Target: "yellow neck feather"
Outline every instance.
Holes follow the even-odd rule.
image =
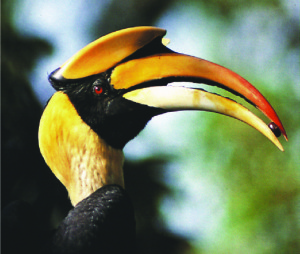
[[[71,201],[74,206],[79,202],[104,185],[109,184],[118,184],[124,187],[123,172],[123,164],[124,158],[122,150],[112,148],[93,131],[80,117],[66,94],[58,92],[53,95],[44,112],[40,122],[39,135],[39,144],[41,152],[46,162],[58,179],[64,184],[68,191]]]

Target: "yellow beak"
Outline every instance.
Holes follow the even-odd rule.
[[[165,46],[166,42],[161,43],[166,31],[162,29],[151,27],[138,27],[123,30],[104,36],[82,49],[51,75],[52,77],[62,82],[66,80],[76,80],[104,73],[108,74],[111,87],[127,100],[152,107],[161,108],[166,111],[189,110],[201,110],[215,112],[233,117],[242,121],[257,129],[275,144],[283,152],[282,146],[272,131],[264,122],[243,106],[229,99],[197,89],[166,86],[168,82],[185,81],[196,83],[204,83],[221,87],[242,97],[262,111],[279,129],[287,141],[287,136],[283,126],[275,111],[267,100],[256,88],[243,78],[229,69],[205,60],[198,58],[174,52]]]

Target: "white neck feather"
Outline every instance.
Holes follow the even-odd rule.
[[[40,122],[39,133],[39,142],[40,150],[47,164],[55,175],[62,183],[67,188],[71,201],[74,206],[79,202],[104,185],[109,184],[118,184],[124,187],[123,172],[123,168],[124,156],[122,150],[112,148],[103,140],[83,121],[70,101],[67,95],[62,92],[57,92],[52,97],[44,111]]]

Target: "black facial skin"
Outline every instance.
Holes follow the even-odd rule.
[[[154,116],[166,112],[160,109],[146,106],[125,99],[121,96],[128,91],[124,90],[116,90],[109,84],[110,78],[109,80],[110,73],[103,73],[83,79],[73,80],[57,80],[51,75],[55,73],[55,70],[49,77],[49,81],[56,90],[61,91],[67,94],[82,120],[88,125],[103,139],[111,146],[118,149],[122,149],[128,141],[134,138],[145,126],[150,119]],[[100,91],[102,87],[102,92],[98,95],[96,90]]]

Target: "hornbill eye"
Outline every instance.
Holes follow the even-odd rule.
[[[102,86],[98,85],[95,85],[93,86],[95,94],[97,94],[98,95],[103,93],[103,89]]]
[[[103,82],[102,84],[101,80],[97,79],[93,84],[93,87],[94,93],[98,95],[103,93]]]

